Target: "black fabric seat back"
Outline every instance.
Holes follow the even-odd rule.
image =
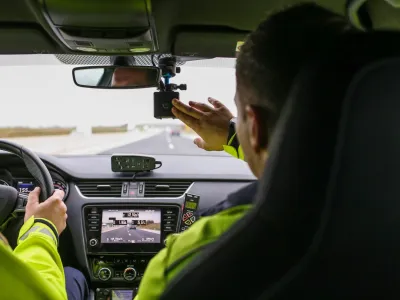
[[[299,299],[346,299],[378,298],[393,299],[400,296],[396,283],[400,273],[400,33],[368,33],[348,35],[301,71],[291,91],[291,95],[279,121],[270,149],[270,155],[260,186],[254,209],[189,265],[167,288],[161,299]]]

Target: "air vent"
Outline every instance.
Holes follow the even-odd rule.
[[[144,197],[148,198],[149,197],[179,197],[183,195],[193,182],[187,181],[145,181],[145,190]]]
[[[122,181],[102,180],[97,180],[95,181],[84,181],[77,183],[78,188],[83,195],[87,197],[121,197]]]

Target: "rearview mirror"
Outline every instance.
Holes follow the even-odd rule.
[[[158,87],[161,79],[161,73],[160,69],[156,67],[144,66],[94,66],[90,67],[78,67],[73,69],[73,78],[74,82],[77,86],[90,88],[111,89],[135,89],[153,87]]]

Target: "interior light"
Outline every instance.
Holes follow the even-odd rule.
[[[132,48],[128,50],[131,52],[136,53],[140,53],[147,52],[151,51],[151,48],[145,47],[141,47],[143,48]]]
[[[97,52],[97,49],[93,48],[85,47],[77,47],[76,49],[81,51],[90,52]]]

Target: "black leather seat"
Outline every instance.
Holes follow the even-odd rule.
[[[270,149],[270,156],[256,201],[255,208],[214,244],[210,246],[172,282],[161,299],[374,299],[398,299],[400,295],[400,186],[400,33],[365,33],[348,36],[300,72],[279,122]]]

